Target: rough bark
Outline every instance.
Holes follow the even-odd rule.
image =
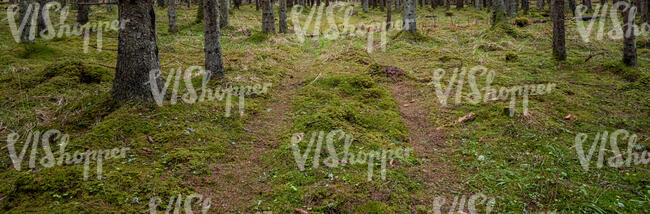
[[[44,19],[47,17],[43,15],[45,12],[47,3],[54,1],[55,0],[36,0],[39,2],[40,6],[38,15],[37,28],[38,28],[37,35],[40,35],[40,33],[44,33],[47,32],[47,25],[48,21]],[[51,14],[50,17],[52,17]]]
[[[278,8],[279,14],[279,32],[282,33],[288,33],[287,14],[286,16],[287,10],[287,0],[280,0],[279,3],[279,10]]]
[[[484,0],[475,0],[474,3],[475,8],[478,9],[482,9],[482,5]]]
[[[591,0],[583,0],[582,3],[584,5],[588,8],[589,11],[593,10],[592,9],[592,4]]]
[[[632,7],[625,10],[621,11],[623,16],[623,31],[624,39],[623,46],[623,63],[628,66],[636,66],[637,64],[636,38],[635,37],[634,29],[636,14],[636,7]]]
[[[176,1],[179,1],[177,0],[169,0],[168,11],[169,25],[169,29],[168,29],[170,33],[176,33],[178,32],[177,23],[177,5]]]
[[[111,93],[113,98],[117,101],[142,101],[149,102],[153,101],[153,97],[150,82],[150,71],[154,71],[158,74],[152,81],[156,81],[158,88],[162,87],[162,81],[160,75],[160,67],[157,42],[155,12],[153,5],[153,0],[140,0],[136,1],[124,0],[118,2],[119,19],[125,27],[119,29],[118,38],[118,48],[116,72]]]
[[[36,5],[34,0],[23,0],[19,2],[19,18],[18,23],[25,23],[23,30],[19,32],[20,38],[21,43],[33,43],[36,35],[37,17],[35,14],[37,9]]]
[[[413,33],[417,31],[416,22],[416,7],[415,0],[405,0],[404,3],[404,7],[402,17],[403,15],[403,31],[405,31]]]
[[[80,25],[82,25],[86,24],[89,20],[88,13],[89,15],[89,5],[79,4],[77,6],[78,10],[77,11],[77,16],[76,23]],[[82,3],[82,1],[80,0],[76,3]]]
[[[390,0],[386,0],[387,5],[386,10],[387,8],[387,16],[386,25],[386,29],[390,29],[392,27],[391,24],[391,18],[392,20],[391,15],[392,9],[391,5],[392,1]]]
[[[240,9],[241,4],[241,0],[233,0],[234,4],[234,8],[236,9]]]
[[[362,6],[363,12],[367,12],[366,13],[368,12],[369,3],[368,1],[370,0],[361,0],[362,2]]]
[[[565,25],[564,21],[565,17],[564,12],[564,0],[554,0],[552,7],[553,31],[553,54],[556,59],[561,61],[566,60],[565,34]]]
[[[219,24],[220,28],[225,28],[229,23],[228,10],[229,12],[229,0],[219,0],[219,7],[218,5],[219,11]]]
[[[222,59],[222,54],[220,42],[220,38],[219,17],[219,13],[217,3],[218,0],[204,0],[204,3],[202,7],[204,11],[204,37],[205,42],[204,46],[206,75],[208,75],[208,79],[222,78],[224,74],[224,69]]]
[[[494,3],[494,10],[492,16],[493,26],[495,26],[500,23],[504,23],[505,22],[507,17],[506,14],[506,10],[505,1],[503,0],[495,0]]]
[[[167,5],[166,0],[157,0],[157,3],[159,7],[166,7]]]
[[[199,0],[199,5],[197,9],[197,14],[195,22],[199,23],[203,21],[204,19],[204,9],[202,7],[204,4],[204,0]]]
[[[527,14],[530,8],[529,4],[529,0],[521,0],[521,9],[525,12],[523,13]]]
[[[536,1],[537,5],[536,3],[538,9],[543,10],[545,7],[545,0],[538,0]]]
[[[274,22],[275,24],[274,16],[273,1],[271,0],[262,0],[262,32],[269,33],[275,33],[275,27]]]
[[[462,9],[464,6],[464,0],[456,0],[456,3],[457,9]]]
[[[569,10],[570,8],[572,15],[575,17],[576,16],[575,12],[576,8],[576,1],[574,0],[568,0],[569,6]]]

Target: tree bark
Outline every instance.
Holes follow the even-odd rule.
[[[24,22],[25,25],[22,31],[18,32],[20,35],[20,43],[33,43],[36,35],[37,18],[38,16],[36,15],[38,8],[36,8],[35,0],[23,0],[19,2],[19,18],[18,22],[20,23]]]
[[[556,59],[561,61],[566,60],[565,34],[565,25],[564,21],[565,17],[564,12],[564,0],[554,0],[552,7],[553,31],[553,54]]]
[[[234,4],[234,8],[238,10],[240,9],[241,4],[241,0],[233,0]]]
[[[589,12],[590,11],[592,10],[592,4],[591,0],[583,0],[582,4],[586,6]]]
[[[219,24],[220,28],[225,28],[229,23],[228,10],[229,12],[229,0],[219,0],[219,7],[218,5],[219,11]]]
[[[414,33],[417,31],[416,22],[416,7],[415,0],[405,0],[404,2],[403,17],[403,31],[408,31],[406,32]]]
[[[635,37],[634,29],[636,13],[636,8],[632,7],[625,10],[621,11],[623,16],[623,31],[624,35],[623,50],[623,63],[628,66],[636,66],[637,64],[636,38]],[[630,0],[627,2],[631,4]]]
[[[77,24],[82,25],[86,24],[89,20],[88,13],[89,15],[89,5],[80,4],[78,4],[83,2],[80,0],[78,0],[77,11],[77,18],[76,22]]]
[[[576,5],[576,1],[574,0],[568,0],[569,6],[570,9],[572,14],[575,17],[576,16],[575,11],[577,6]]]
[[[149,102],[153,101],[153,96],[151,86],[151,81],[155,81],[160,90],[162,86],[162,81],[160,75],[160,68],[157,41],[155,13],[153,6],[153,0],[140,0],[136,1],[120,0],[118,4],[119,16],[120,21],[125,27],[119,28],[118,39],[118,48],[116,72],[111,93],[113,98],[117,101],[140,101]],[[155,72],[155,78],[150,80],[150,71]]]
[[[523,10],[525,14],[527,14],[530,8],[529,4],[529,0],[521,0],[522,10]]]
[[[387,16],[386,25],[386,29],[390,29],[392,27],[391,24],[391,14],[392,16],[391,11],[392,11],[391,2],[392,4],[391,0],[386,0],[387,5],[386,10],[387,8]]]
[[[169,0],[168,11],[169,25],[169,29],[168,29],[170,33],[176,33],[178,32],[177,23],[177,5],[176,1],[178,0]]]
[[[279,14],[279,32],[282,33],[288,33],[287,14],[286,16],[287,8],[287,0],[280,0],[279,5],[279,10],[278,8]]]
[[[368,1],[370,0],[361,0],[362,2],[362,6],[363,12],[367,12],[366,13],[368,12],[369,3]]]
[[[157,0],[157,3],[159,7],[165,7],[167,6],[166,1],[167,0]]]
[[[456,4],[457,8],[458,9],[462,9],[464,6],[464,0],[456,0],[457,6]]]
[[[536,3],[538,9],[543,10],[545,7],[545,0],[538,0],[536,1],[537,5]]]
[[[275,26],[273,2],[272,0],[262,0],[262,31],[266,33],[275,33]]]
[[[505,1],[503,0],[495,0],[494,10],[492,16],[493,26],[496,26],[497,24],[505,22],[507,17],[506,14],[506,10]]]
[[[197,23],[201,23],[204,19],[204,11],[203,7],[204,3],[204,0],[199,0],[199,5],[197,9],[197,14],[195,22]]]
[[[204,36],[205,42],[204,46],[206,75],[208,75],[208,79],[222,78],[225,74],[222,59],[222,52],[220,43],[219,12],[218,7],[217,0],[204,0],[204,3],[202,7],[204,11]]]

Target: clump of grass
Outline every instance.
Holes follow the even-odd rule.
[[[110,81],[113,75],[112,72],[107,69],[95,66],[91,66],[84,63],[80,61],[65,61],[65,62],[54,64],[48,67],[43,71],[43,75],[47,78],[52,78],[56,76],[62,76],[77,77],[80,83],[100,83],[106,81]]]
[[[36,57],[44,57],[51,56],[54,54],[55,50],[43,44],[39,43],[35,43],[31,44],[27,44],[23,45],[23,50],[21,50],[18,54],[19,57],[25,59],[30,59]]]
[[[426,35],[419,32],[415,32],[413,33],[405,31],[399,31],[392,39],[396,41],[403,40],[414,42],[424,42],[431,41],[434,40],[430,37]]]
[[[255,43],[260,43],[268,40],[269,39],[271,35],[268,33],[263,32],[259,31],[254,33],[251,36],[246,39],[247,41]]]
[[[518,55],[517,54],[512,52],[508,52],[507,54],[506,52],[505,60],[509,62],[514,61],[516,61],[518,59]]]
[[[531,21],[528,18],[524,17],[520,17],[515,19],[515,24],[520,27],[524,27],[530,24]]]

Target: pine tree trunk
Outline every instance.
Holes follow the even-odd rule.
[[[570,8],[572,15],[575,17],[576,16],[575,11],[577,6],[576,5],[576,1],[574,0],[568,0],[569,6],[569,10]]]
[[[386,0],[387,8],[386,6],[387,12],[386,29],[390,29],[392,27],[391,24],[391,18],[392,20],[391,15],[392,15],[391,13],[392,9],[391,4],[392,3],[391,0]]]
[[[275,26],[273,2],[272,0],[262,0],[262,14],[263,12],[262,19],[262,31],[266,33],[275,33]]]
[[[202,7],[204,11],[204,36],[205,42],[204,46],[205,58],[205,68],[207,72],[206,75],[209,75],[208,79],[221,79],[224,75],[224,69],[222,59],[222,52],[220,43],[219,12],[217,0],[203,0],[204,2]]]
[[[623,46],[623,63],[628,66],[636,66],[637,64],[636,38],[635,37],[634,29],[636,14],[636,8],[632,7],[622,11],[624,25],[623,26],[624,39]],[[632,3],[628,1],[628,3]]]
[[[242,2],[240,1],[242,0],[233,0],[234,4],[234,8],[238,10],[239,10]]]
[[[416,7],[415,0],[405,0],[404,2],[403,17],[403,31],[408,31],[406,32],[414,33],[417,31],[416,22]]]
[[[178,32],[177,23],[177,9],[176,11],[177,5],[176,0],[169,0],[168,11],[169,25],[169,29],[168,29],[170,33],[176,33]]]
[[[197,10],[196,23],[201,23],[204,19],[204,11],[203,7],[204,3],[204,0],[199,0],[199,4]]]
[[[592,4],[591,0],[583,0],[582,4],[586,6],[589,12],[590,11],[592,10]]]
[[[160,75],[160,68],[157,41],[155,13],[153,0],[139,0],[137,1],[119,1],[118,8],[120,21],[125,27],[119,29],[118,38],[117,65],[111,93],[113,98],[117,101],[140,101],[149,102],[153,101],[151,85],[146,83],[155,80],[157,87],[162,88],[162,81]],[[150,71],[156,72],[155,78],[150,80]]]
[[[278,8],[279,14],[279,32],[282,33],[288,33],[287,14],[286,16],[287,8],[287,0],[280,0],[279,3],[279,10]]]
[[[82,25],[86,24],[89,20],[88,13],[89,15],[89,5],[83,4],[78,4],[83,2],[79,0],[78,0],[77,4],[78,2],[77,9],[78,7],[77,14],[77,18],[76,23],[80,25]]]
[[[20,23],[25,22],[25,25],[23,29],[20,33],[20,38],[21,43],[33,43],[36,35],[37,19],[36,15],[37,11],[36,5],[34,0],[23,0],[19,2],[19,18],[18,22]]]
[[[464,0],[456,0],[457,6],[456,4],[457,8],[458,9],[462,9],[464,6]]]
[[[522,9],[524,12],[524,14],[527,14],[530,8],[529,4],[529,0],[521,0]]]
[[[166,0],[157,0],[157,3],[159,7],[166,7],[167,5],[166,4]]]
[[[369,3],[368,1],[370,0],[361,0],[362,2],[362,7],[363,11],[367,13],[369,9],[368,6],[369,8]]]
[[[564,12],[564,0],[554,0],[552,7],[553,31],[553,54],[556,59],[561,61],[566,60],[565,34],[565,25],[564,21],[565,17]]]
[[[507,17],[506,15],[506,11],[505,0],[495,0],[494,3],[494,10],[492,16],[493,26],[497,25],[497,24],[505,22]]]
[[[219,24],[220,28],[225,28],[229,23],[228,10],[229,12],[229,0],[219,0],[219,7],[218,5],[219,11]]]
[[[537,5],[536,3],[538,9],[543,10],[545,7],[545,0],[538,0],[536,1]]]
[[[475,0],[474,3],[476,9],[481,9],[482,7],[482,3],[483,5],[482,1],[484,0]]]

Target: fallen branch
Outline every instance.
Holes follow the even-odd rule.
[[[604,54],[604,52],[602,52],[598,53],[590,54],[584,62],[587,62],[594,57],[600,55]]]
[[[585,17],[573,17],[567,20],[578,21],[587,21],[593,19],[601,18],[605,18],[607,16],[589,16]],[[551,19],[535,19],[530,21],[532,22],[530,23],[544,23],[552,21]]]

